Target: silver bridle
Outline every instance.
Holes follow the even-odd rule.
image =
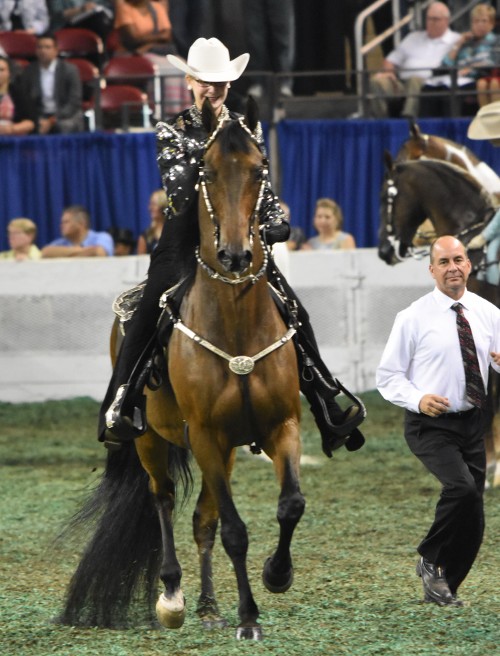
[[[232,285],[237,285],[248,282],[255,283],[265,274],[268,262],[268,252],[261,236],[258,236],[263,248],[264,257],[261,267],[256,274],[250,273],[244,276],[237,274],[232,278],[220,274],[207,264],[202,258],[200,252],[200,247],[197,247],[195,253],[198,264],[210,277]],[[205,174],[204,156],[203,156],[200,163],[198,181],[195,187],[197,191],[201,189],[202,196],[213,227],[214,247],[217,252],[220,242],[220,225],[208,191],[208,185]],[[267,159],[263,158],[262,178],[256,202],[249,221],[249,236],[250,248],[253,248],[255,234],[254,223],[259,214],[263,199],[265,189],[269,179],[269,169]],[[215,141],[226,120],[221,119],[207,141],[205,148],[204,155]],[[259,148],[259,144],[255,136],[245,123],[243,117],[238,117],[238,121],[243,130],[249,135],[253,143]]]

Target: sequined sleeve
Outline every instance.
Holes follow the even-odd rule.
[[[279,199],[274,192],[269,181],[265,188],[261,208],[260,223],[267,227],[278,226],[284,223],[289,224],[286,220],[286,216],[279,202]],[[261,122],[259,122],[254,132],[254,136],[262,153],[267,159],[267,155]]]
[[[202,133],[191,135],[186,129],[185,118],[181,115],[172,122],[161,122],[157,124],[156,129],[157,159],[163,186],[167,195],[168,202],[166,211],[167,219],[183,211],[192,199],[198,174],[199,163],[203,152],[205,141]]]

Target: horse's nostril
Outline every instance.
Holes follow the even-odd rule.
[[[229,272],[241,274],[249,267],[252,261],[252,251],[246,250],[236,253],[233,252],[228,249],[220,249],[217,254],[218,259],[222,266]]]

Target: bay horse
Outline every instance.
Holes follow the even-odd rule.
[[[264,563],[262,578],[265,587],[273,593],[284,593],[293,583],[293,569],[290,547],[294,531],[306,505],[299,484],[301,410],[297,359],[293,342],[294,328],[285,325],[272,298],[267,279],[268,253],[259,230],[259,209],[268,179],[268,165],[253,135],[257,124],[257,108],[250,98],[244,119],[217,122],[207,100],[201,115],[209,137],[200,168],[198,215],[200,237],[194,281],[184,296],[174,320],[173,331],[164,354],[168,364],[168,376],[156,391],[146,388],[149,431],[134,442],[125,443],[119,451],[108,453],[105,473],[97,490],[76,521],[99,518],[92,538],[71,581],[61,622],[87,626],[121,626],[127,619],[133,597],[141,597],[152,621],[159,581],[162,591],[156,602],[156,616],[162,627],[179,628],[184,622],[186,606],[181,586],[182,570],[176,554],[172,516],[181,491],[188,491],[190,479],[188,453],[192,453],[201,473],[201,488],[193,517],[193,531],[199,554],[201,590],[196,611],[206,628],[227,626],[216,602],[211,558],[219,520],[222,544],[233,565],[239,595],[237,639],[262,639],[258,608],[252,592],[247,571],[248,533],[233,500],[230,481],[238,446],[250,445],[265,452],[272,460],[280,488],[278,506],[279,540],[275,551]],[[112,352],[118,339],[115,323],[112,339]]]
[[[430,241],[424,246],[414,246],[415,232],[427,217],[432,223],[434,236],[453,235],[467,246],[468,242],[483,229],[496,211],[496,199],[486,191],[482,185],[462,168],[442,161],[431,159],[412,160],[395,163],[387,151],[385,157],[386,171],[381,193],[381,215],[378,251],[379,257],[388,264],[395,265],[410,257],[420,259],[430,253]],[[489,395],[494,421],[486,436],[487,455],[489,467],[494,468],[493,484],[500,487],[500,429],[498,422],[500,387],[499,375],[491,370]],[[500,295],[498,287],[490,284],[478,277],[479,272],[484,271],[486,266],[498,266],[498,262],[482,262],[483,254],[481,250],[468,251],[473,267],[467,286],[472,291],[500,307]]]

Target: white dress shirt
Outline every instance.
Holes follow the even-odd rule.
[[[409,33],[392,52],[387,56],[387,60],[397,67],[399,79],[405,80],[415,76],[426,79],[431,78],[433,68],[439,67],[444,56],[449,52],[456,41],[460,38],[460,34],[448,29],[440,38],[430,38],[426,31],[417,31]]]
[[[56,114],[55,87],[55,76],[57,64],[57,59],[54,59],[47,68],[40,67],[40,79],[42,95],[42,105],[44,114]]]
[[[469,410],[472,406],[466,398],[464,369],[456,325],[456,312],[450,308],[456,302],[436,288],[432,292],[422,297],[397,314],[393,327],[376,373],[376,385],[383,398],[418,414],[420,400],[426,394],[434,394],[448,398],[450,404],[449,413]],[[459,302],[464,306],[464,314],[470,324],[476,347],[482,378],[486,390],[490,363],[499,372],[500,368],[493,361],[489,352],[500,352],[500,309],[477,295],[466,290]]]

